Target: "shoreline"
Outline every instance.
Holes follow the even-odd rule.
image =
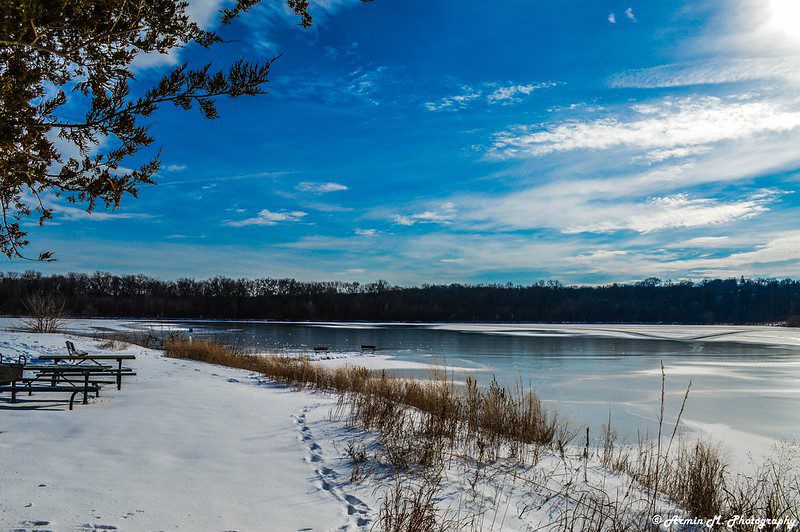
[[[513,336],[558,336],[568,335],[607,338],[619,338],[707,343],[728,342],[749,345],[761,345],[800,349],[800,328],[777,325],[705,325],[590,323],[511,323],[405,322],[364,322],[204,319],[177,318],[173,319],[135,318],[66,318],[67,330],[71,326],[92,330],[93,324],[102,323],[105,331],[156,330],[171,330],[160,326],[173,323],[244,324],[261,324],[290,325],[342,329],[367,330],[379,328],[407,327],[467,333]],[[0,329],[7,329],[23,319],[15,317],[0,317]],[[152,324],[160,327],[129,327],[134,324]],[[181,331],[189,329],[185,327],[174,330]]]
[[[0,402],[0,465],[16,464],[4,478],[12,488],[0,493],[0,525],[9,528],[31,527],[33,522],[57,529],[95,526],[128,529],[263,529],[266,523],[281,529],[317,529],[370,530],[379,518],[385,495],[398,488],[426,487],[424,477],[402,470],[376,475],[365,473],[348,449],[378,449],[388,442],[377,435],[350,425],[341,417],[335,394],[283,386],[247,371],[185,359],[166,358],[161,351],[120,344],[118,352],[136,353],[137,377],[72,412],[46,401],[34,410]],[[547,525],[555,516],[582,511],[571,503],[582,493],[599,489],[626,494],[624,498],[604,502],[625,508],[621,518],[634,523],[650,507],[641,505],[649,498],[638,488],[632,490],[630,477],[605,468],[594,454],[584,465],[581,445],[568,444],[563,457],[544,447],[537,451],[533,465],[523,467],[507,460],[478,467],[455,452],[448,460],[449,470],[432,488],[444,506],[436,511],[453,512],[459,518],[501,519],[503,529],[520,530]],[[62,351],[66,334],[0,333],[0,349],[6,354],[11,349],[31,355]],[[469,479],[478,479],[481,489],[498,494],[491,506],[478,511]],[[667,515],[684,514],[684,510],[659,496],[657,510]],[[101,342],[81,337],[73,339],[80,350],[101,351]],[[326,362],[331,369],[348,365],[359,359],[334,359]],[[392,361],[380,356],[363,357],[378,366]],[[379,471],[387,465],[375,464]]]

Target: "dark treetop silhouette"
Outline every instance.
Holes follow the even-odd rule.
[[[0,274],[0,314],[25,315],[24,301],[30,294],[44,294],[66,302],[68,312],[75,316],[271,319],[282,320],[449,321],[478,322],[584,322],[755,323],[796,322],[800,309],[800,282],[792,280],[732,279],[673,283],[650,279],[630,285],[615,284],[603,286],[566,286],[553,281],[527,285],[424,285],[420,287],[395,287],[383,281],[367,284],[336,282],[300,282],[290,279],[234,279],[228,278],[161,280],[141,275],[118,276],[106,273],[43,276],[37,272]]]

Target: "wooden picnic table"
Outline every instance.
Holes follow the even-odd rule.
[[[107,367],[104,371],[110,370],[116,374],[116,378],[117,390],[121,389],[123,370],[127,370],[125,374],[130,375],[134,373],[127,368],[123,368],[122,364],[123,360],[134,360],[136,357],[130,354],[115,354],[111,355],[55,355],[41,356],[38,358],[50,360],[55,362],[64,361],[71,361],[76,363],[66,367],[71,367],[76,368],[79,366],[90,367],[95,366],[102,366],[99,361],[111,361],[113,360],[117,362],[117,367],[115,370]]]

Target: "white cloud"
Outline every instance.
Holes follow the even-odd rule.
[[[727,236],[699,236],[673,244],[672,247],[700,248],[705,249],[711,248],[728,247],[735,243],[731,237]]]
[[[608,81],[609,85],[616,88],[662,88],[714,84],[732,83],[770,79],[777,79],[800,84],[800,56],[788,56],[786,57],[758,57],[752,58],[742,57],[662,65],[646,68],[625,71],[611,76]]]
[[[410,226],[419,223],[446,223],[453,219],[453,215],[449,214],[442,214],[432,211],[425,211],[423,212],[407,215],[394,215],[393,220],[397,225]]]
[[[372,236],[377,235],[378,231],[374,229],[355,229],[354,231],[356,235],[367,236]]]
[[[188,166],[181,164],[170,164],[165,167],[166,172],[177,172],[185,170]]]
[[[405,226],[411,226],[420,223],[430,223],[449,224],[455,217],[456,207],[454,203],[448,201],[440,204],[436,210],[431,209],[416,213],[410,214],[394,214],[391,218],[395,224]]]
[[[523,126],[496,133],[487,153],[492,157],[507,158],[537,156],[555,152],[587,149],[600,150],[615,147],[651,150],[699,146],[726,140],[739,140],[751,138],[763,133],[785,132],[800,127],[800,112],[788,109],[774,101],[756,101],[724,100],[713,97],[690,97],[678,99],[666,99],[654,104],[643,115],[641,107],[632,108],[638,114],[629,119],[613,117],[584,121],[570,121],[554,124]]]
[[[625,10],[625,14],[628,19],[633,22],[636,22],[637,20],[633,12],[633,9],[630,7]]]
[[[405,226],[410,226],[416,223],[410,216],[396,214],[398,215],[393,215],[392,219],[395,224]]]
[[[608,15],[607,19],[609,23],[614,24],[616,23],[616,17],[615,13],[612,12]]]
[[[713,269],[717,271],[741,271],[741,268],[747,268],[753,271],[752,267],[758,265],[782,263],[788,261],[793,261],[793,272],[800,272],[800,266],[796,265],[800,257],[800,231],[791,231],[775,236],[768,241],[757,246],[755,250],[735,253],[723,257],[683,261],[682,266],[688,268],[694,268]]]
[[[760,234],[760,241],[747,245],[745,251],[734,251],[727,254],[713,256],[704,254],[698,258],[685,258],[670,253],[669,260],[651,261],[650,272],[679,272],[684,276],[693,278],[706,277],[724,277],[745,275],[770,277],[795,276],[800,275],[800,231],[795,230],[766,235]],[[705,243],[704,248],[729,247],[713,243]],[[736,247],[741,249],[741,242]]]
[[[297,190],[303,192],[307,192],[319,194],[348,190],[348,187],[342,184],[331,182],[311,182],[305,181],[299,183],[296,187]]]
[[[683,227],[700,227],[720,224],[750,218],[766,211],[766,205],[772,200],[768,195],[726,203],[721,201],[707,198],[691,198],[686,194],[676,194],[670,196],[654,198],[644,203],[619,205],[612,209],[601,209],[595,211],[603,217],[589,224],[566,227],[564,233],[610,233],[623,230],[631,230],[641,233],[647,233],[658,230]]]
[[[455,199],[459,207],[458,227],[481,231],[509,231],[547,229],[570,235],[585,234],[611,234],[623,231],[632,231],[642,234],[668,229],[706,227],[750,219],[767,211],[769,207],[781,194],[776,191],[759,191],[744,197],[725,199],[678,193],[640,198],[636,189],[628,186],[601,188],[591,188],[591,182],[571,184],[558,182],[500,195],[473,195]]]
[[[112,210],[96,210],[89,213],[84,209],[52,202],[45,205],[60,219],[74,221],[78,220],[95,221],[104,221],[126,219],[144,219],[153,218],[151,214],[141,213],[120,212]]]
[[[384,66],[368,67],[358,67],[353,70],[341,71],[333,73],[312,68],[305,75],[279,76],[273,81],[273,93],[282,97],[306,101],[316,99],[329,104],[338,104],[359,102],[363,104],[381,105],[381,90],[384,85],[392,83],[389,67]]]
[[[498,88],[485,98],[490,103],[500,103],[505,104],[521,101],[520,95],[529,95],[534,91],[546,88],[554,87],[559,84],[555,82],[543,82],[523,85],[511,85]]]
[[[460,94],[442,98],[436,101],[428,102],[424,104],[426,109],[433,112],[444,111],[457,111],[465,108],[469,102],[480,98],[482,93],[471,88],[472,87],[464,86]]]
[[[234,227],[240,227],[254,225],[270,226],[275,225],[280,222],[300,222],[308,213],[301,211],[284,211],[274,212],[267,209],[263,209],[254,217],[237,221],[227,221],[226,225]]]
[[[684,158],[703,154],[709,152],[712,148],[709,146],[700,145],[698,146],[671,148],[655,150],[649,152],[640,158],[643,161],[650,164],[662,162],[669,159]]]
[[[536,91],[557,86],[562,83],[550,81],[546,82],[533,82],[520,84],[512,83],[504,85],[492,82],[484,83],[477,88],[465,85],[461,87],[461,92],[455,95],[441,98],[435,101],[426,102],[424,105],[427,110],[435,112],[446,111],[459,111],[467,108],[470,104],[483,101],[489,104],[501,104],[505,105],[522,101],[523,97],[529,96]]]
[[[691,36],[675,43],[672,47],[677,53],[677,61],[670,64],[623,72],[610,78],[609,83],[616,87],[671,87],[712,84],[749,82],[757,80],[773,80],[795,89],[800,82],[800,33],[796,30],[800,24],[800,11],[796,0],[733,0],[726,5],[726,9],[713,18],[713,22],[691,32]],[[710,59],[696,60],[697,56]]]
[[[315,210],[320,212],[331,213],[339,213],[352,212],[354,209],[350,207],[347,207],[337,204],[321,202],[303,202],[300,207]]]

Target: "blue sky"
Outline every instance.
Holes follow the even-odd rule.
[[[52,199],[56,218],[43,229],[31,228],[34,250],[55,250],[59,262],[36,267],[44,272],[104,270],[166,277],[263,276],[370,281],[382,278],[401,285],[431,282],[531,282],[552,277],[570,283],[625,282],[651,276],[674,279],[745,275],[773,277],[800,276],[800,223],[796,190],[800,155],[800,8],[794,0],[734,0],[730,2],[462,1],[458,2],[319,0],[314,3],[315,27],[304,31],[275,3],[259,7],[223,32],[232,42],[210,51],[210,57],[220,67],[240,56],[265,59],[280,53],[266,95],[221,103],[219,120],[207,121],[194,112],[165,109],[156,114],[153,130],[166,164],[155,187],[146,187],[117,211],[88,214]],[[145,87],[178,61],[201,64],[209,59],[209,51],[187,49],[178,55],[139,58],[136,75]],[[210,27],[218,2],[193,3],[193,16]],[[27,270],[31,263],[11,262],[8,269]]]

